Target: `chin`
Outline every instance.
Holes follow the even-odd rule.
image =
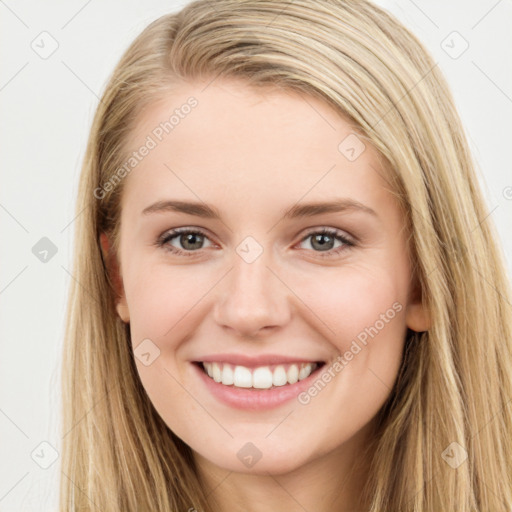
[[[268,474],[279,475],[290,473],[306,464],[307,460],[300,458],[301,459],[290,458],[289,456],[283,457],[278,457],[262,454],[262,457],[253,465],[245,464],[237,459],[226,461],[226,458],[220,458],[217,460],[210,460],[210,462],[223,469],[234,472],[260,476],[267,476]]]
[[[247,437],[242,440],[238,437],[230,440],[228,444],[222,442],[220,451],[209,449],[197,451],[203,459],[216,466],[225,470],[240,473],[256,475],[264,475],[271,474],[276,475],[288,473],[297,469],[307,463],[310,458],[304,449],[304,443],[294,443],[288,446],[277,437],[273,440],[260,438],[250,442]]]

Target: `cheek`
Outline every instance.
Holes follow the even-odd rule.
[[[299,401],[311,417],[320,417],[328,415],[325,438],[332,440],[332,449],[337,441],[340,422],[344,421],[345,435],[352,435],[372,419],[387,399],[395,381],[400,367],[406,332],[405,313],[405,300],[406,292],[393,274],[382,270],[376,271],[369,269],[352,270],[329,280],[329,285],[324,287],[308,282],[308,305],[330,329],[324,331],[327,338],[339,353],[338,357],[326,367],[324,378],[319,377],[304,394],[299,397]],[[301,293],[307,292],[305,285]],[[346,420],[348,413],[350,421]]]
[[[125,283],[125,292],[130,314],[130,322],[132,333],[136,335],[133,340],[144,338],[159,340],[172,338],[171,332],[179,326],[182,319],[186,317],[210,287],[208,283],[207,275],[203,272],[200,279],[197,272],[188,272],[182,267],[174,268],[157,265],[152,266],[146,263],[139,266],[137,271]]]
[[[323,334],[336,349],[339,355],[334,364],[330,365],[332,378],[328,387],[329,391],[321,393],[323,398],[316,400],[313,408],[325,406],[327,402],[349,405],[353,412],[359,411],[358,417],[368,420],[382,404],[391,390],[400,366],[406,333],[405,310],[405,300],[407,291],[400,278],[389,269],[379,268],[357,268],[353,267],[334,272],[325,286],[314,280],[309,280],[298,293],[307,297],[306,303],[322,321],[315,324],[329,327],[323,328]]]
[[[349,267],[342,269],[337,269],[322,279],[297,280],[295,290],[306,306],[314,312],[317,318],[316,324],[322,324],[325,328],[322,333],[342,352],[349,349],[351,340],[358,339],[364,342],[365,336],[369,336],[368,330],[374,333],[372,327],[376,327],[380,335],[386,335],[385,331],[395,333],[404,333],[405,318],[403,314],[407,291],[397,275],[385,268]]]
[[[184,368],[176,363],[176,353],[182,340],[183,330],[193,316],[194,306],[205,292],[205,282],[201,286],[196,282],[193,274],[185,271],[183,267],[174,269],[169,266],[154,265],[144,262],[137,265],[137,271],[127,274],[125,281],[125,292],[130,314],[130,331],[137,369],[142,384],[154,407],[165,421],[172,423],[173,427],[178,427],[182,421],[181,417],[169,418],[169,411],[186,410],[191,414],[200,414],[195,409],[196,405],[177,383],[184,380]],[[140,354],[150,353],[150,364],[145,364]]]

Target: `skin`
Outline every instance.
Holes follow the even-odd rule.
[[[356,509],[366,469],[355,468],[369,439],[375,416],[388,397],[399,370],[406,330],[426,331],[430,323],[412,279],[402,213],[388,186],[377,153],[369,145],[355,161],[350,161],[337,149],[341,141],[355,130],[327,104],[309,96],[272,89],[257,91],[240,82],[223,79],[210,83],[183,83],[165,100],[146,109],[129,143],[134,149],[142,145],[149,133],[192,95],[200,104],[136,166],[123,182],[119,259],[120,266],[112,269],[119,283],[117,312],[124,322],[129,322],[134,349],[148,337],[160,349],[160,355],[147,367],[136,358],[140,379],[153,405],[169,427],[192,448],[201,479],[212,491],[209,498],[219,511],[343,511]],[[348,350],[353,340],[397,302],[403,307],[306,406],[294,400],[268,411],[241,411],[221,403],[207,391],[190,362],[210,353],[279,354],[331,362]],[[336,198],[351,198],[375,210],[376,216],[356,210],[285,220],[281,212],[299,202],[327,201]],[[172,211],[142,215],[143,209],[161,199],[200,200],[219,209],[223,220],[207,219]],[[176,236],[168,245],[194,253],[191,257],[176,255],[154,243],[162,233],[178,227],[196,227],[207,233],[190,248],[185,237]],[[332,241],[328,258],[310,236],[324,227],[335,229],[356,242],[352,248]],[[249,264],[235,250],[248,235],[255,239],[264,252]],[[252,468],[245,467],[236,455],[249,440],[263,455]],[[109,238],[101,236],[103,250],[108,251]]]

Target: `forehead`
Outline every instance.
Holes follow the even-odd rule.
[[[298,201],[302,198],[313,201],[327,197],[347,196],[363,202],[379,200],[387,185],[377,152],[357,134],[353,126],[326,103],[311,96],[275,88],[255,89],[239,81],[218,80],[211,83],[183,83],[165,98],[149,106],[140,117],[128,143],[129,151],[139,153],[137,161],[124,184],[123,205],[137,206],[141,210],[151,201],[168,197],[192,200],[207,200],[219,208],[252,204],[266,208],[275,202],[280,205]]]

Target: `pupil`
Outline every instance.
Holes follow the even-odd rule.
[[[185,238],[185,242],[183,245],[185,248],[189,242],[194,246],[196,244],[200,245],[200,242],[194,239],[199,239],[201,237],[195,234],[186,234],[182,236],[186,237]],[[199,247],[188,247],[189,248],[201,248]],[[194,240],[195,240],[195,244],[194,245]]]
[[[320,234],[313,237],[313,247],[316,242],[317,243],[319,244],[319,248],[323,250],[327,250],[331,247],[325,247],[327,246],[325,245],[330,243],[328,242],[333,240],[331,236],[323,234]],[[319,240],[323,238],[329,240],[326,242],[322,242]]]

